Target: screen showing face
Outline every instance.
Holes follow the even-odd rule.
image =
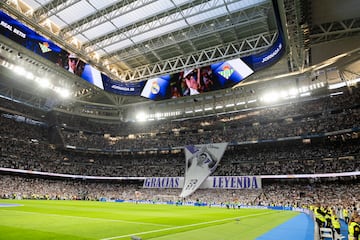
[[[148,80],[142,92],[141,96],[156,100],[166,99],[194,95],[230,87],[238,83],[250,75],[254,72],[250,67],[239,58],[199,68],[187,69],[181,72],[163,77]]]

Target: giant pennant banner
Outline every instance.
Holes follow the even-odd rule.
[[[185,146],[185,150],[186,166],[184,186],[180,195],[180,197],[184,198],[190,195],[197,190],[210,174],[214,172],[224,153],[228,143],[213,143],[215,144],[197,145],[193,145]]]

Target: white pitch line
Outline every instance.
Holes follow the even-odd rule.
[[[58,217],[66,217],[83,219],[100,221],[117,222],[127,223],[143,225],[158,226],[162,227],[166,227],[173,226],[173,225],[162,224],[148,223],[144,222],[130,221],[115,219],[97,218],[86,217],[78,216],[67,215],[53,214],[41,213],[35,212],[17,211],[2,209],[0,209],[0,213],[1,211],[5,211],[31,214],[44,215]]]
[[[10,207],[15,207],[24,206],[21,204],[14,204],[0,203],[0,208],[3,207],[5,208]]]
[[[272,214],[275,212],[266,212],[268,213],[263,213],[248,215],[240,217],[236,217],[223,219],[210,221],[186,225],[172,227],[161,229],[135,233],[124,235],[105,238],[99,239],[102,240],[110,240],[124,238],[134,236],[143,235],[147,234],[152,233],[167,231],[171,230],[184,228],[196,226],[204,225],[212,223],[221,222],[237,219],[241,219],[254,216],[263,215]]]

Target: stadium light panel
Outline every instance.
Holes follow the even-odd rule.
[[[293,88],[289,90],[289,94],[290,96],[294,96],[298,95],[298,90],[295,88]]]
[[[279,100],[279,94],[278,94],[275,92],[271,92],[264,94],[261,99],[263,101],[269,103],[275,102]]]
[[[67,89],[62,88],[58,87],[55,87],[54,91],[55,90],[62,98],[68,98],[70,95],[70,91]]]
[[[339,92],[331,93],[330,96],[334,96],[341,95],[344,93],[341,91]]]
[[[19,75],[25,76],[27,75],[27,71],[22,67],[18,66],[15,66],[13,69],[14,72]]]
[[[139,112],[136,116],[136,120],[141,122],[146,120],[147,116],[146,113],[142,112]]]
[[[42,79],[37,79],[37,81],[40,87],[43,88],[50,88],[51,85],[49,80],[44,78]]]
[[[344,87],[346,86],[346,82],[339,82],[341,83],[332,84],[328,86],[329,91],[330,90],[339,88]]]
[[[236,103],[237,107],[239,105],[243,105],[247,104],[243,101],[241,102]]]
[[[308,86],[304,86],[300,88],[299,87],[299,92],[305,92],[309,91],[309,87]]]
[[[288,96],[288,92],[286,91],[282,91],[281,90],[280,95],[282,98],[287,98]]]
[[[34,75],[30,72],[28,72],[25,77],[30,80],[34,80]]]
[[[309,92],[303,92],[305,93],[301,93],[300,96],[301,97],[311,96],[310,95],[312,94]]]

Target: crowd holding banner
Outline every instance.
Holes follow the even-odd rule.
[[[199,187],[199,189],[261,189],[262,184],[261,183],[261,176],[208,176],[205,180]],[[157,188],[161,189],[170,188],[184,188],[184,177],[147,177],[144,181],[143,188]]]

